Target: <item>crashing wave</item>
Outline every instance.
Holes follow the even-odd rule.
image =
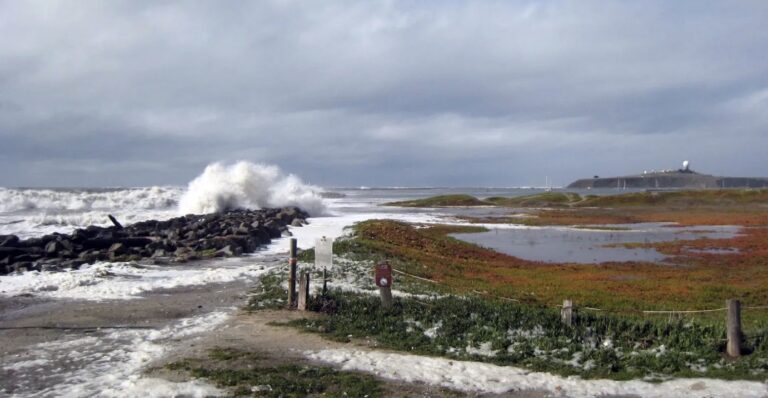
[[[324,212],[325,206],[320,195],[321,189],[304,183],[297,177],[291,174],[286,175],[278,167],[241,161],[231,165],[216,163],[208,165],[202,174],[191,182],[179,202],[179,210],[181,214],[205,214],[240,208],[255,209],[274,207],[296,206],[313,215],[319,215]]]

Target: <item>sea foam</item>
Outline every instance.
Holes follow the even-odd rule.
[[[297,206],[313,215],[319,215],[324,212],[325,206],[319,194],[322,190],[318,187],[305,184],[297,176],[290,174],[286,175],[277,166],[258,164],[242,161],[231,165],[220,163],[214,163],[207,166],[203,173],[191,182],[179,202],[179,210],[181,214],[204,214],[242,208],[257,209],[272,207]]]
[[[152,210],[168,209],[177,205],[177,200],[181,190],[176,187],[155,187],[100,189],[24,189],[0,188],[0,212],[32,211],[49,212],[103,210],[117,209]]]

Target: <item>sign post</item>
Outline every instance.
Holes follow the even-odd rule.
[[[296,308],[296,298],[297,293],[296,289],[297,265],[297,241],[294,237],[290,239],[289,262],[289,281],[288,304],[288,308]]]
[[[318,269],[322,268],[323,272],[323,282],[322,295],[325,296],[327,292],[327,280],[328,282],[327,272],[333,268],[333,239],[324,236],[321,238],[315,240],[315,268]]]
[[[392,304],[392,298],[391,287],[393,282],[392,275],[392,267],[385,261],[375,266],[374,275],[376,285],[379,287],[382,304],[382,307],[386,309],[391,308]]]

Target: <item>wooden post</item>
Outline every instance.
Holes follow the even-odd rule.
[[[385,261],[375,266],[374,273],[375,284],[380,288],[380,294],[383,308],[387,309],[392,307],[392,298],[391,287],[393,283],[392,272],[391,266]]]
[[[573,320],[573,303],[571,299],[564,299],[563,306],[561,310],[561,319],[563,323],[569,326],[572,326]]]
[[[389,286],[381,286],[380,289],[380,294],[383,308],[388,309],[392,307],[392,298],[391,287]]]
[[[727,317],[727,353],[730,357],[737,358],[741,356],[742,330],[741,331],[740,301],[735,299],[726,299]]]
[[[297,263],[297,241],[295,238],[291,238],[290,241],[289,276],[288,307],[293,308],[296,306],[296,285]]]
[[[323,272],[323,278],[322,293],[322,297],[325,297],[327,293],[327,280],[328,282],[326,270],[324,267]]]
[[[301,272],[299,284],[298,301],[297,308],[302,311],[306,311],[308,306],[309,294],[310,280],[310,276],[309,272]]]
[[[112,223],[117,229],[123,229],[123,227],[117,220],[113,215],[109,214],[108,217],[109,219]]]

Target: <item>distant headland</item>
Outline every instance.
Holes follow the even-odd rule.
[[[768,188],[768,178],[758,177],[725,177],[702,174],[692,170],[688,161],[684,161],[682,168],[674,170],[646,171],[638,175],[634,175],[611,177],[602,177],[596,176],[586,179],[580,179],[569,184],[567,188],[584,189],[600,188],[661,189],[679,189],[734,188]]]

